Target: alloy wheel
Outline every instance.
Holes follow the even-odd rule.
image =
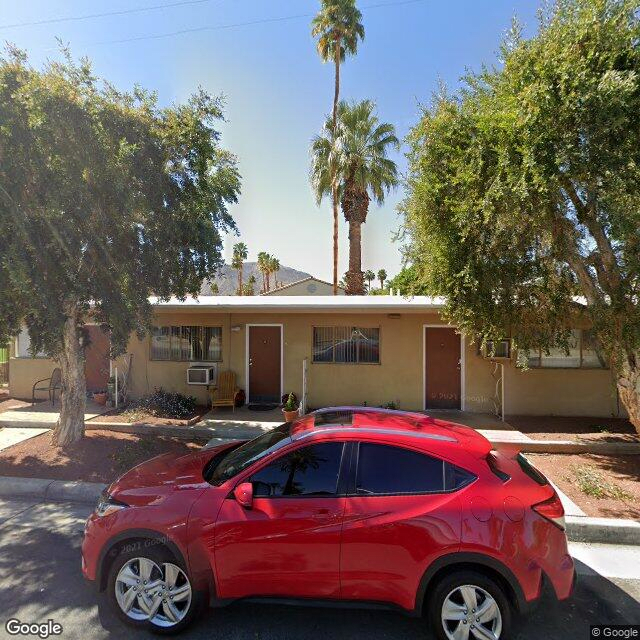
[[[117,602],[123,612],[130,618],[137,621],[147,620],[158,626],[169,627],[176,625],[185,617],[190,607],[192,596],[191,585],[184,571],[176,565],[171,563],[157,564],[148,558],[140,557],[131,559],[122,566],[115,580],[115,594]]]
[[[443,602],[441,616],[442,624],[446,635],[449,640],[467,640],[471,638],[475,640],[498,640],[502,631],[502,616],[497,602],[486,590],[474,585],[463,585],[457,587],[450,592]]]

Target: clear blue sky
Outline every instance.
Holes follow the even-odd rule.
[[[89,55],[97,73],[125,89],[137,83],[158,92],[161,103],[181,102],[200,85],[211,93],[225,95],[227,122],[222,125],[224,145],[237,154],[243,181],[241,200],[232,211],[252,260],[261,249],[277,255],[283,264],[307,271],[325,279],[331,279],[332,224],[329,203],[317,209],[308,184],[308,144],[332,106],[333,66],[322,64],[317,56],[307,16],[248,25],[196,31],[166,37],[113,42],[201,28],[234,25],[317,12],[318,0],[212,0],[123,15],[5,28],[11,24],[63,18],[168,4],[181,0],[0,0],[0,38],[26,49],[34,66],[57,56],[55,36],[69,44],[74,55]],[[481,63],[495,63],[499,40],[516,14],[529,34],[535,31],[537,0],[359,0],[367,36],[355,59],[348,59],[342,70],[342,97],[352,99],[371,98],[377,102],[380,117],[394,124],[403,139],[418,117],[420,103],[428,102],[440,79],[453,88],[466,68],[478,69]],[[363,233],[363,269],[385,268],[391,276],[401,268],[399,245],[391,240],[400,223],[395,208],[403,193],[401,188],[380,208],[372,206]],[[341,218],[340,237],[340,274],[347,269],[347,226]],[[402,172],[406,166],[403,151],[396,157]],[[234,236],[225,248],[228,259]]]

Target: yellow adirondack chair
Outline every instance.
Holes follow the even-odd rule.
[[[230,371],[219,372],[215,387],[210,389],[211,403],[212,408],[224,406],[231,406],[235,412],[235,398],[236,394],[239,390],[236,385],[236,377],[234,372]]]

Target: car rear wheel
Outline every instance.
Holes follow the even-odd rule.
[[[498,583],[482,573],[464,570],[452,573],[438,582],[428,603],[429,620],[436,635],[439,640],[504,640],[508,637],[510,629],[511,613],[508,601],[503,589]]]
[[[196,612],[199,601],[198,593],[194,591],[186,569],[169,551],[161,547],[152,547],[146,548],[143,544],[132,550],[117,556],[110,568],[108,583],[108,597],[113,607],[121,619],[132,626],[145,627],[156,633],[173,634],[182,631],[192,620]]]

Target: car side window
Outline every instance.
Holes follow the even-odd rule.
[[[389,445],[366,443],[360,443],[356,476],[356,495],[391,495],[441,492],[445,490],[445,461],[417,452]]]
[[[252,476],[250,480],[253,485],[254,497],[316,497],[336,495],[343,450],[343,442],[328,442],[299,448],[278,458]]]

